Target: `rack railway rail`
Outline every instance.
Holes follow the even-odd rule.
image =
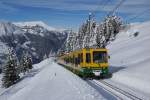
[[[91,85],[93,88],[93,84],[94,86],[95,84],[96,88],[94,87],[97,91],[98,89],[98,88],[102,88],[107,92],[108,92],[119,100],[143,100],[143,99],[129,92],[119,88],[103,80],[98,81],[100,80],[87,80],[87,83]]]

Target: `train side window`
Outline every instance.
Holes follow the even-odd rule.
[[[78,56],[77,61],[79,65],[80,63],[80,54],[78,54]]]
[[[83,62],[83,53],[81,53],[81,60],[79,61]]]
[[[91,61],[91,57],[90,53],[86,53],[86,63],[90,63]]]
[[[78,59],[79,58],[75,57],[75,64],[78,65]]]
[[[71,63],[71,57],[69,57],[69,63]]]
[[[75,64],[75,56],[73,55],[72,61],[73,59],[72,63]]]
[[[73,63],[73,57],[71,57],[71,63]]]
[[[79,55],[79,64],[83,62],[83,53],[82,53],[80,54]]]

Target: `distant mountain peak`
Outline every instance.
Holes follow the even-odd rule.
[[[20,27],[29,26],[37,26],[38,25],[43,27],[50,31],[55,31],[56,29],[55,28],[48,25],[42,21],[31,21],[27,22],[14,22],[15,25]]]
[[[14,47],[15,50],[19,58],[21,55],[23,51],[27,51],[31,54],[33,58],[33,62],[35,63],[43,59],[43,55],[47,54],[47,56],[50,51],[57,52],[58,48],[59,49],[66,39],[68,33],[64,31],[60,31],[55,30],[47,25],[41,21],[34,21],[30,22],[20,22],[16,23],[6,22],[0,22],[0,64],[3,63],[4,63],[6,51],[5,49],[9,48],[10,47]]]
[[[0,35],[8,35],[14,33],[14,34],[17,33],[18,30],[20,30],[19,27],[18,27],[10,22],[0,22]],[[20,31],[20,33],[21,33],[21,32]]]

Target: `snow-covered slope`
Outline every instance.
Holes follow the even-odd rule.
[[[106,99],[102,96],[94,89],[90,86],[84,81],[77,76],[65,69],[61,66],[55,63],[50,59],[47,59],[34,66],[34,68],[22,81],[6,90],[2,92],[0,92],[0,100],[6,100],[4,99],[11,100],[102,100]]]
[[[148,96],[150,95],[150,72],[150,49],[150,22],[144,22],[142,23],[135,23],[131,24],[129,28],[124,31],[120,32],[117,36],[116,40],[109,45],[108,46],[107,48],[109,49],[110,57],[110,65],[112,66],[112,70],[114,71],[113,75],[112,80],[120,83],[125,85],[142,93]],[[136,37],[134,35],[136,32],[139,33]]]

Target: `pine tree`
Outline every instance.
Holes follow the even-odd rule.
[[[95,43],[96,33],[96,24],[95,20],[93,16],[94,15],[90,13],[89,15],[89,19],[85,21],[87,22],[83,23],[79,29],[79,31],[75,38],[77,38],[75,40],[76,42],[75,47],[78,49],[84,48],[88,48],[93,47],[94,41]]]
[[[87,23],[87,27],[86,32],[84,38],[84,43],[83,47],[85,48],[89,48],[92,47],[93,44],[95,40],[93,40],[95,35],[95,30],[96,24],[95,20],[93,16],[94,15],[90,13],[89,16],[89,18],[86,23]]]
[[[27,54],[27,67],[30,71],[33,67],[32,64],[32,59],[31,55]]]
[[[116,37],[116,36],[119,32],[119,31],[121,28],[122,22],[119,17],[115,16],[109,16],[107,17],[106,17],[103,23],[98,26],[97,31],[97,36],[96,40],[97,44],[97,47],[104,47],[110,43],[110,41],[113,41]]]
[[[19,75],[17,68],[18,68],[17,65],[17,60],[16,55],[13,49],[11,49],[13,48],[9,49],[8,60],[3,68],[3,72],[2,85],[6,88],[7,88],[16,83],[19,79],[20,78]]]
[[[69,33],[65,43],[65,52],[69,52],[73,51],[75,46],[74,47],[75,43],[75,38],[76,40],[75,35],[75,33],[71,30],[70,29],[70,33]]]
[[[24,75],[27,71],[28,73],[31,68],[32,70],[32,57],[28,54],[30,53],[27,53],[23,52],[22,58],[20,62],[21,62],[20,66],[21,66],[20,70],[21,68],[21,73],[24,73]]]
[[[53,56],[53,53],[51,49],[48,56],[48,58],[49,58]]]
[[[111,41],[115,40],[116,36],[119,32],[121,28],[122,22],[119,17],[112,15],[114,16],[107,16],[103,22],[99,24],[96,23],[94,18],[92,14],[90,12],[89,17],[89,19],[84,23],[80,26],[78,33],[76,34],[72,32],[71,31],[69,35],[68,33],[68,36],[64,44],[59,52],[61,54],[65,53],[63,52],[68,52],[73,51],[78,49],[87,48],[105,48],[110,42]]]
[[[28,70],[26,60],[27,62],[27,57],[25,53],[26,52],[23,52],[20,63],[20,72],[25,74],[27,71]]]
[[[48,58],[46,54],[43,56],[43,60],[44,60]]]
[[[75,45],[75,49],[81,49],[83,46],[83,41],[86,30],[87,27],[86,23],[83,23],[79,29],[79,31],[77,35],[76,36],[75,43],[76,41]]]

